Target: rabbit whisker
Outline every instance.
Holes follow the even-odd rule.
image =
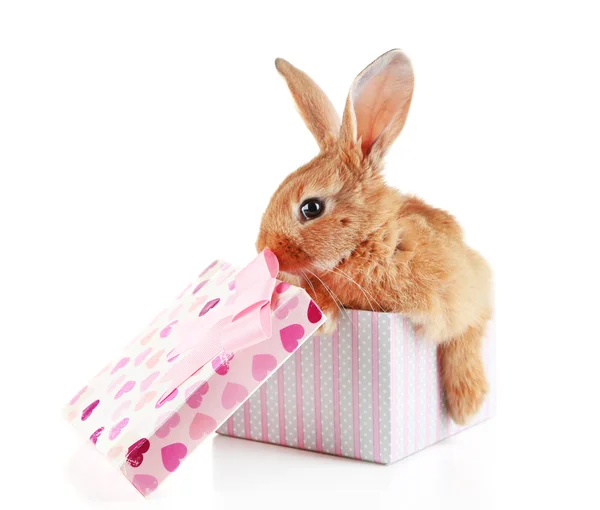
[[[323,281],[323,280],[310,270],[306,269],[308,272],[318,280],[333,299],[341,314],[345,314],[348,319],[350,314],[345,310],[341,301],[333,292]]]
[[[370,299],[372,299],[379,308],[380,311],[385,311],[384,307],[375,299],[371,293],[370,293],[359,284],[346,273],[339,268],[334,268],[331,272],[339,274],[347,279],[358,287],[363,293],[368,302],[371,307],[373,312],[375,312],[371,303]]]

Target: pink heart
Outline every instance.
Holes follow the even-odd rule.
[[[80,396],[84,394],[87,389],[87,386],[85,386],[73,397],[69,403],[69,405],[71,405],[75,404],[80,397]]]
[[[305,332],[303,327],[299,324],[292,324],[280,330],[280,336],[282,344],[285,350],[290,353],[295,351],[298,347],[298,341],[303,338]]]
[[[237,281],[233,280],[228,284],[228,289],[231,291],[235,290],[236,286],[236,282]]]
[[[273,355],[267,354],[258,354],[253,357],[252,364],[252,373],[254,380],[261,381],[265,379],[269,373],[275,369],[277,365],[277,360]]]
[[[115,425],[114,425],[109,434],[109,440],[114,440],[120,434],[122,430],[129,422],[129,418],[125,418],[120,421],[120,422]]]
[[[160,374],[160,373],[161,372],[157,371],[151,374],[145,379],[144,379],[140,385],[140,391],[145,392],[152,384]]]
[[[197,383],[191,387],[186,391],[186,403],[193,409],[198,408],[201,404],[204,396],[209,391],[209,386],[207,382],[202,381]]]
[[[152,348],[148,347],[134,359],[134,366],[139,366],[145,359],[150,353],[152,350]]]
[[[291,287],[291,285],[286,282],[281,282],[276,286],[275,291],[279,294],[281,294]]]
[[[203,295],[196,298],[196,299],[189,308],[188,311],[191,312],[193,311],[205,301],[208,297],[207,295]]]
[[[195,295],[198,291],[202,289],[208,282],[208,280],[204,280],[197,285],[192,293],[193,294]]]
[[[218,261],[216,260],[213,262],[206,268],[200,273],[199,277],[201,277],[203,276],[214,267],[217,265]]]
[[[236,383],[228,382],[226,385],[222,395],[222,404],[225,409],[232,409],[235,405],[244,401],[248,394],[247,389],[243,386]]]
[[[156,353],[147,361],[146,366],[150,369],[154,368],[159,361],[164,352],[164,349],[162,349]]]
[[[120,369],[126,366],[128,363],[130,359],[131,358],[126,357],[124,358],[122,358],[114,367],[110,373],[112,375],[118,371]]]
[[[121,374],[118,378],[112,381],[108,387],[107,390],[108,393],[112,393],[125,379],[126,378],[125,374]]]
[[[220,302],[220,298],[216,298],[206,303],[199,314],[200,317],[204,315],[213,308]]]
[[[142,345],[146,345],[152,338],[156,333],[158,330],[159,329],[155,328],[143,337],[140,341],[140,342]]]
[[[150,443],[148,439],[142,438],[131,445],[128,449],[126,457],[126,462],[134,468],[139,467],[143,462],[144,458],[143,454],[148,452],[150,448]]]
[[[322,312],[321,311],[314,302],[314,301],[311,300],[308,307],[307,316],[309,321],[313,324],[317,323],[321,320],[322,316]]]
[[[194,418],[190,426],[189,432],[191,440],[199,440],[205,436],[210,434],[216,430],[217,426],[217,422],[211,417],[207,415],[201,413],[197,413]]]
[[[158,482],[156,478],[150,475],[141,474],[139,475],[135,475],[132,480],[132,483],[135,487],[142,495],[146,496],[155,490],[158,486]]]
[[[129,408],[131,404],[131,400],[130,400],[122,402],[119,406],[113,413],[111,417],[114,421],[118,420],[121,416],[125,410]]]
[[[230,268],[231,266],[231,264],[227,262],[224,262],[220,267],[221,270],[226,270]]]
[[[158,409],[163,406],[166,402],[173,400],[177,395],[178,394],[178,390],[177,388],[171,392],[168,396],[164,397],[164,396],[159,399],[156,403],[155,408]]]
[[[125,383],[117,393],[114,398],[115,398],[115,400],[119,399],[119,398],[130,391],[134,388],[136,383],[135,382],[130,380]]]
[[[173,443],[162,448],[161,453],[162,461],[164,466],[167,471],[172,472],[176,470],[179,466],[181,461],[187,454],[187,447],[182,443]]]
[[[87,420],[94,410],[98,405],[100,401],[99,400],[95,400],[95,401],[88,405],[83,411],[81,417],[81,421],[83,421]]]
[[[97,441],[104,429],[104,427],[101,427],[98,429],[93,433],[92,434],[89,439],[94,445],[97,444]]]
[[[138,402],[135,407],[136,412],[143,408],[145,405],[153,401],[157,394],[156,391],[151,391],[149,392],[144,394],[140,400]]]
[[[178,323],[177,319],[174,321],[170,322],[166,327],[161,330],[160,335],[161,338],[166,338],[171,334],[172,330],[172,326]]]
[[[212,366],[214,371],[219,375],[226,375],[229,370],[230,361],[234,358],[234,353],[222,353],[212,361]]]
[[[167,353],[167,361],[170,363],[176,360],[179,356],[179,354],[172,356],[172,353],[176,350],[174,349],[173,349]]]
[[[298,304],[299,300],[298,301],[298,297],[295,297],[292,299],[285,305],[275,312],[276,317],[280,319],[283,319],[287,317],[290,311],[294,309]]]
[[[162,426],[156,430],[156,435],[160,438],[166,438],[169,433],[171,428],[175,428],[180,422],[180,415],[176,412],[167,420],[166,420]]]

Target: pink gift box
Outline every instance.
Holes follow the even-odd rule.
[[[220,434],[379,463],[390,464],[493,416],[495,412],[495,376],[493,323],[489,326],[482,350],[490,391],[480,411],[467,426],[457,426],[448,416],[439,382],[436,348],[434,344],[416,336],[408,320],[401,315],[352,310],[343,316],[336,331],[331,335],[311,338],[227,422],[218,430]]]
[[[242,273],[248,281],[248,271],[236,271],[227,262],[215,261],[136,337],[114,361],[110,363],[73,397],[63,412],[69,422],[120,470],[144,497],[154,491],[168,475],[178,469],[182,461],[236,411],[298,348],[326,320],[304,290],[269,278],[245,283],[251,295],[260,286],[269,298],[257,305],[252,302],[243,310],[251,310],[232,317],[226,326],[242,321],[255,313],[253,326],[272,326],[272,332],[258,329],[266,337],[238,350],[222,350],[215,356],[209,353],[209,361],[197,366],[195,370],[186,372],[191,356],[205,356],[203,342],[200,348],[181,352],[182,339],[197,341],[198,333],[193,328],[215,318],[237,302],[244,302],[245,293],[237,293]],[[206,335],[208,344],[220,346],[212,328]],[[246,328],[239,337],[249,343]],[[270,268],[272,276],[278,274],[276,269]],[[240,338],[225,338],[230,341]]]

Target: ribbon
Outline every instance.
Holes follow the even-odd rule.
[[[279,271],[279,263],[274,253],[266,249],[244,268],[239,271],[235,277],[235,294],[223,305],[218,304],[203,316],[190,318],[178,324],[174,333],[179,343],[168,355],[169,361],[179,358],[160,381],[170,383],[159,402],[163,401],[206,364],[221,354],[236,352],[271,338],[272,325],[270,304],[276,283],[276,277]]]

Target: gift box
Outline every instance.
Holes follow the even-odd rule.
[[[335,332],[329,336],[316,336],[308,341],[217,432],[224,435],[292,447],[383,464],[390,464],[493,416],[495,412],[495,382],[493,324],[489,325],[483,344],[482,352],[490,390],[480,411],[465,427],[456,425],[448,416],[438,375],[439,371],[435,345],[416,335],[408,320],[401,315],[353,310],[343,315]]]
[[[235,412],[299,347],[325,320],[320,310],[302,289],[277,281],[278,263],[274,255],[267,250],[239,272],[223,261],[215,261],[208,267],[110,363],[73,397],[64,410],[66,418],[87,439],[145,496],[155,490],[166,477],[177,469],[185,458]]]

